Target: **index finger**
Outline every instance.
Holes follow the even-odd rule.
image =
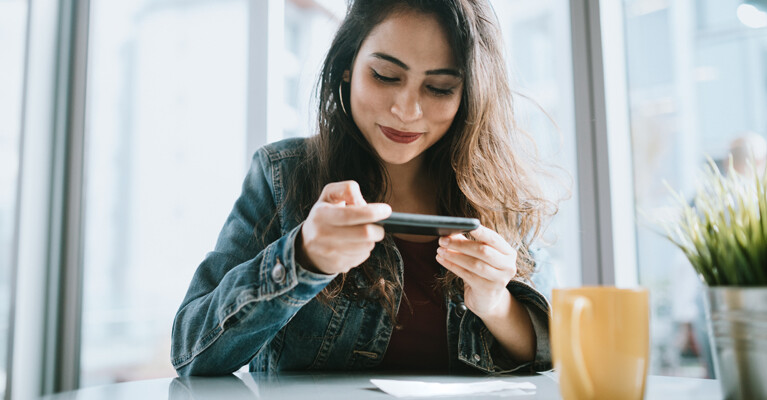
[[[502,236],[495,231],[484,226],[480,226],[480,227],[470,232],[473,237],[479,241],[486,243],[502,253],[507,255],[516,254],[516,249],[511,246]]]
[[[347,180],[349,181],[334,182],[328,184],[324,187],[319,199],[331,203],[342,203],[352,205],[365,205],[367,204],[362,195],[359,184],[353,180]]]
[[[321,214],[321,218],[329,224],[336,226],[345,226],[372,223],[387,217],[391,214],[391,208],[388,204],[382,203],[372,203],[362,206],[325,206],[325,210]]]

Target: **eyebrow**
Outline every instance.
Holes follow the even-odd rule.
[[[397,58],[393,56],[384,53],[376,52],[371,54],[373,57],[390,62],[400,67],[405,70],[410,70],[409,66]],[[430,70],[426,71],[426,75],[449,75],[461,78],[462,76],[458,70],[449,68],[443,68],[441,69]]]

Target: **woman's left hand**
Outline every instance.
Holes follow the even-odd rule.
[[[483,226],[470,233],[477,240],[470,240],[460,234],[441,237],[439,241],[440,245],[437,256],[437,261],[464,281],[464,302],[467,308],[481,318],[496,316],[507,311],[512,298],[506,286],[516,275],[517,251],[496,232]]]

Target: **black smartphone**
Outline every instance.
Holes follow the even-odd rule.
[[[472,218],[441,216],[407,213],[393,212],[389,218],[376,222],[378,224],[384,227],[385,231],[391,233],[397,233],[421,235],[436,236],[444,236],[456,233],[463,233],[471,231],[479,227],[480,223],[478,219]]]

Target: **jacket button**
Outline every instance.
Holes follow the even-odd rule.
[[[271,276],[273,280],[277,283],[281,283],[284,282],[286,276],[286,272],[285,268],[279,260],[278,260],[271,271]]]
[[[459,302],[456,306],[455,311],[458,317],[462,317],[465,313],[467,309],[467,308],[464,302]]]
[[[478,354],[474,354],[473,357],[474,361],[479,362],[481,359],[480,355]]]

